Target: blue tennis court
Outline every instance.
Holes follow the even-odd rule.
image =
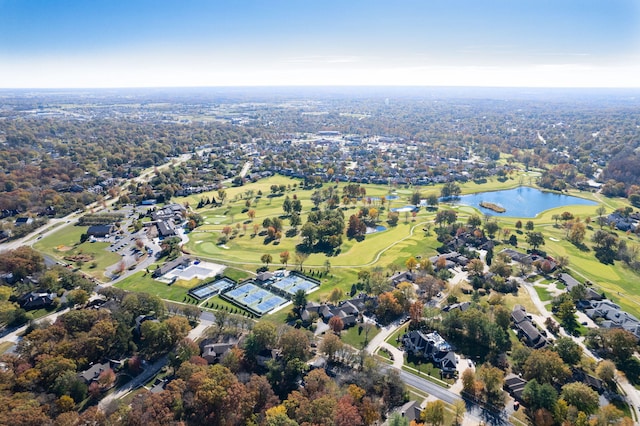
[[[198,300],[202,300],[214,295],[218,294],[223,291],[234,286],[235,282],[230,279],[225,277],[202,286],[194,288],[189,290],[189,294]]]
[[[259,287],[252,283],[246,283],[237,288],[234,289],[223,294],[224,298],[225,298],[242,307],[259,315],[262,315],[288,302],[285,298],[278,296],[270,291]]]
[[[258,289],[255,285],[251,284],[246,284],[242,286],[232,290],[225,294],[230,297],[234,299],[239,299],[243,297],[251,292],[256,290]]]
[[[255,306],[256,310],[262,313],[265,313],[287,302],[286,299],[282,298],[278,296],[274,296],[262,302]]]
[[[307,279],[302,276],[291,274],[277,281],[276,281],[271,284],[273,287],[283,291],[292,296],[299,290],[303,290],[306,292],[319,286],[318,284]]]

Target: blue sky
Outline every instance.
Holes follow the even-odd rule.
[[[381,0],[212,0],[204,1],[180,0],[0,0],[0,87],[100,87],[167,86],[294,85],[426,85],[638,87],[640,71],[640,2],[633,0]]]

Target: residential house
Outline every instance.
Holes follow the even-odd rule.
[[[511,317],[518,335],[527,345],[535,349],[539,349],[545,347],[548,343],[546,339],[533,323],[530,316],[526,312],[525,308],[520,305],[515,305],[512,312]]]
[[[514,374],[510,374],[505,377],[504,382],[504,388],[515,400],[519,402],[523,402],[522,394],[525,387],[528,382],[519,376]]]
[[[407,419],[408,424],[414,422],[421,423],[421,417],[422,409],[417,401],[413,400],[406,403],[401,407],[397,411],[402,417]]]
[[[111,369],[111,366],[109,362],[99,363],[94,364],[90,367],[79,374],[79,377],[88,385],[98,380],[100,374]]]
[[[29,292],[19,297],[17,301],[21,308],[28,310],[32,310],[46,308],[52,305],[54,301],[55,294],[46,292]]]
[[[358,317],[366,311],[368,302],[374,303],[376,299],[361,294],[359,297],[340,302],[337,306],[332,304],[319,304],[309,301],[301,313],[301,319],[304,321],[309,321],[315,316],[319,317],[328,322],[332,317],[336,316],[340,317],[345,328],[351,327],[357,323]]]
[[[222,343],[218,342],[212,342],[205,340],[201,346],[202,358],[204,358],[209,364],[213,364],[220,361],[225,354],[234,347],[237,346],[237,341],[231,342]]]
[[[640,322],[637,318],[621,309],[620,306],[607,299],[599,301],[592,301],[580,305],[584,310],[585,314],[593,320],[599,320],[600,327],[607,328],[617,328],[624,329],[634,334],[640,340]]]
[[[15,226],[20,226],[32,224],[34,220],[30,217],[20,217],[22,218],[17,218],[15,221]]]
[[[177,233],[172,221],[159,221],[155,223],[158,231],[158,236],[161,238],[167,238],[173,236],[175,236]]]
[[[402,337],[402,341],[406,352],[417,356],[421,356],[432,361],[441,368],[444,373],[451,373],[456,370],[457,360],[451,346],[436,332],[426,333],[417,330],[413,330]]]

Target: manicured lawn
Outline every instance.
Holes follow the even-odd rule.
[[[86,226],[65,226],[58,229],[57,231],[35,243],[33,247],[37,250],[50,254],[56,257],[62,258],[64,252],[59,251],[59,248],[66,247],[72,247],[80,242],[80,236],[87,231],[88,227]]]
[[[113,286],[134,292],[144,292],[155,295],[163,299],[171,300],[180,302],[184,302],[187,297],[187,289],[179,286],[170,286],[154,279],[148,274],[141,271],[134,274],[120,281]]]
[[[440,370],[431,363],[429,362],[417,364],[410,362],[408,362],[405,357],[405,362],[402,368],[404,370],[422,378],[430,381],[442,387],[447,388],[451,386],[456,381],[453,379],[440,379]]]
[[[347,329],[342,331],[340,337],[343,342],[358,349],[362,349],[365,341],[365,334],[361,327],[361,324],[356,324],[356,325]],[[372,327],[367,336],[369,342],[380,332],[380,329],[376,327]]]
[[[535,286],[534,287],[534,288],[539,297],[542,302],[548,302],[552,300],[554,298],[549,293],[545,287]]]
[[[118,254],[111,252],[107,250],[109,243],[103,242],[97,242],[93,243],[87,242],[80,244],[80,238],[81,234],[85,233],[88,227],[84,226],[65,226],[56,232],[34,244],[34,248],[62,261],[79,267],[83,272],[100,280],[104,279],[104,272],[106,268],[119,262],[121,258]],[[75,256],[77,255],[87,255],[91,260],[79,264],[70,260],[63,260],[68,256]]]
[[[408,328],[409,324],[410,323],[406,323],[406,324],[400,327],[392,334],[386,339],[386,342],[395,347],[400,348],[401,344],[402,343],[397,340],[399,339],[405,334]]]

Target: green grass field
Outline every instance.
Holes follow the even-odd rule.
[[[365,341],[365,332],[360,328],[360,324],[356,324],[356,325],[347,329],[342,331],[340,337],[343,342],[350,345],[355,348],[362,349]],[[380,329],[376,327],[370,329],[367,336],[368,341],[371,341],[380,331]]]
[[[301,239],[297,236],[291,238],[283,237],[279,244],[265,244],[264,237],[253,236],[253,223],[258,223],[260,231],[263,218],[281,216],[283,196],[267,198],[271,184],[293,185],[299,181],[279,176],[274,177],[242,187],[228,189],[226,206],[201,209],[207,223],[193,233],[187,247],[192,254],[250,271],[262,266],[260,256],[270,253],[274,260],[270,269],[280,268],[279,254],[286,250],[293,254]],[[331,276],[323,279],[321,289],[310,296],[310,300],[322,300],[335,285],[347,292],[355,279],[358,270],[375,266],[403,265],[407,258],[418,255],[433,255],[440,244],[436,241],[434,231],[427,237],[422,230],[424,223],[433,221],[436,212],[421,209],[414,221],[401,215],[398,225],[382,232],[368,235],[363,241],[345,240],[338,256],[328,257],[322,253],[312,253],[302,266],[307,273],[312,268],[321,269],[327,258],[331,264]],[[541,231],[545,236],[545,245],[540,248],[555,256],[563,255],[570,257],[570,268],[578,278],[591,281],[610,298],[635,315],[640,314],[640,282],[638,275],[617,262],[613,265],[603,265],[593,256],[593,252],[583,252],[566,240],[564,229],[554,226],[553,215],[568,211],[583,219],[587,217],[595,219],[597,206],[566,206],[543,212],[533,219],[536,231]],[[482,185],[471,181],[461,186],[463,193],[500,190],[535,183],[535,171],[515,176],[503,182],[492,179]],[[379,197],[391,194],[397,195],[399,199],[387,202],[380,214],[380,223],[385,225],[387,209],[406,205],[414,188],[392,188],[381,185],[365,185],[368,197]],[[568,194],[593,200],[605,206],[608,213],[627,204],[625,200],[608,198],[588,192],[572,190]],[[252,222],[243,211],[246,201],[242,196],[248,190],[262,190],[264,195],[257,202],[253,201],[250,208],[256,210],[256,217]],[[290,197],[297,196],[303,207],[302,221],[306,220],[306,214],[312,207],[310,190],[298,189],[286,193]],[[495,216],[501,228],[510,228],[517,237],[520,247],[528,248],[524,234],[515,234],[515,223],[519,218]],[[223,227],[229,225],[239,233],[222,248],[217,244]],[[472,214],[479,214],[478,210],[465,206],[454,206],[462,223]],[[431,193],[439,194],[440,186],[415,188],[424,196]],[[345,217],[355,213],[362,203],[344,208]],[[629,244],[638,245],[638,237],[619,234]],[[589,239],[597,227],[592,224],[584,242],[587,246],[591,245]],[[196,205],[200,197],[191,197],[184,200]],[[546,291],[539,291],[543,300],[550,300]],[[344,184],[338,184],[336,189],[340,194]],[[289,221],[285,218],[285,231]],[[450,208],[444,204],[439,208]],[[290,258],[288,267],[292,267]]]
[[[98,242],[93,243],[87,242],[80,244],[80,236],[87,231],[87,226],[65,226],[54,233],[40,240],[34,244],[34,248],[59,260],[79,267],[85,273],[94,277],[99,280],[105,280],[104,273],[106,268],[119,262],[121,258],[118,254],[110,252],[107,249],[110,243]],[[92,259],[81,264],[81,265],[63,258],[75,255],[86,255]]]
[[[253,225],[258,223],[258,232],[262,231],[262,221],[268,217],[283,217],[284,233],[290,228],[288,219],[283,214],[282,205],[285,195],[300,199],[303,209],[301,216],[302,224],[313,207],[311,200],[312,191],[300,188],[301,181],[281,176],[274,176],[245,186],[227,188],[224,204],[219,207],[206,206],[196,211],[204,217],[204,224],[189,235],[190,240],[184,247],[187,252],[203,259],[228,265],[227,275],[236,280],[248,278],[262,265],[261,256],[269,253],[272,257],[271,270],[281,268],[280,253],[287,250],[290,254],[287,267],[294,270],[294,253],[301,240],[299,235],[288,237],[284,235],[279,242],[267,242],[263,236],[254,235]],[[439,245],[434,230],[427,236],[423,231],[424,224],[432,224],[436,213],[422,208],[415,218],[401,214],[397,227],[390,227],[386,222],[388,209],[407,205],[414,190],[420,191],[423,197],[431,193],[439,194],[442,186],[414,187],[375,185],[364,185],[368,195],[355,205],[342,206],[346,221],[363,205],[375,207],[380,211],[379,223],[388,227],[385,231],[368,235],[361,241],[345,239],[338,254],[329,257],[323,253],[312,253],[302,266],[305,273],[323,271],[326,260],[330,261],[330,273],[322,276],[322,284],[319,290],[309,295],[309,300],[323,301],[336,285],[347,295],[352,284],[356,282],[358,271],[375,266],[387,267],[394,264],[402,268],[410,256],[432,256]],[[584,220],[587,216],[595,221],[597,206],[576,206],[572,205],[543,212],[532,220],[536,229],[545,235],[545,245],[540,247],[552,256],[569,256],[571,274],[582,281],[590,280],[598,290],[636,316],[640,315],[640,276],[617,261],[614,265],[603,265],[594,256],[590,239],[598,227],[593,221],[585,239],[586,252],[566,241],[563,225],[555,226],[553,215],[568,211]],[[51,236],[38,241],[33,247],[59,259],[66,255],[80,252],[94,256],[94,260],[81,265],[83,271],[100,278],[105,267],[118,261],[118,256],[102,249],[101,243],[86,243],[76,246],[85,227],[66,226]],[[536,172],[515,174],[503,182],[493,178],[480,185],[472,181],[461,185],[463,194],[484,191],[492,191],[535,184]],[[181,301],[186,293],[186,288],[168,287],[149,279],[135,280],[128,279],[118,285],[138,291],[149,291],[167,299]],[[596,201],[607,208],[607,214],[620,207],[628,205],[626,200],[607,198],[597,194],[572,190],[566,193]],[[524,232],[516,233],[515,224],[518,218],[494,216],[501,228],[508,228],[517,236],[519,248],[528,248]],[[472,207],[440,204],[440,208],[455,208],[460,222],[465,222],[471,214],[481,214]],[[174,199],[173,201],[195,207],[202,198],[217,196],[215,192]],[[225,226],[229,226],[236,234],[223,247],[217,243]],[[270,196],[270,185],[284,185],[290,187],[284,195]],[[521,292],[518,296],[507,296],[504,301],[531,306]],[[640,245],[638,236],[619,233],[620,238],[632,246]],[[385,197],[391,195],[399,196],[397,200],[387,200],[384,205],[373,199],[370,206],[367,197]],[[332,184],[337,192],[341,194],[344,183]],[[251,220],[247,214],[248,208],[256,211],[255,219]],[[540,294],[544,301],[547,297],[541,290]],[[89,268],[94,261],[98,265],[94,268]],[[506,246],[498,245],[496,252]],[[262,196],[257,197],[258,191],[262,191]]]
[[[150,275],[143,272],[138,272],[114,284],[115,287],[135,292],[144,292],[155,295],[163,299],[176,301],[179,302],[184,302],[187,296],[188,289],[184,287],[174,285],[170,286],[154,279]]]

